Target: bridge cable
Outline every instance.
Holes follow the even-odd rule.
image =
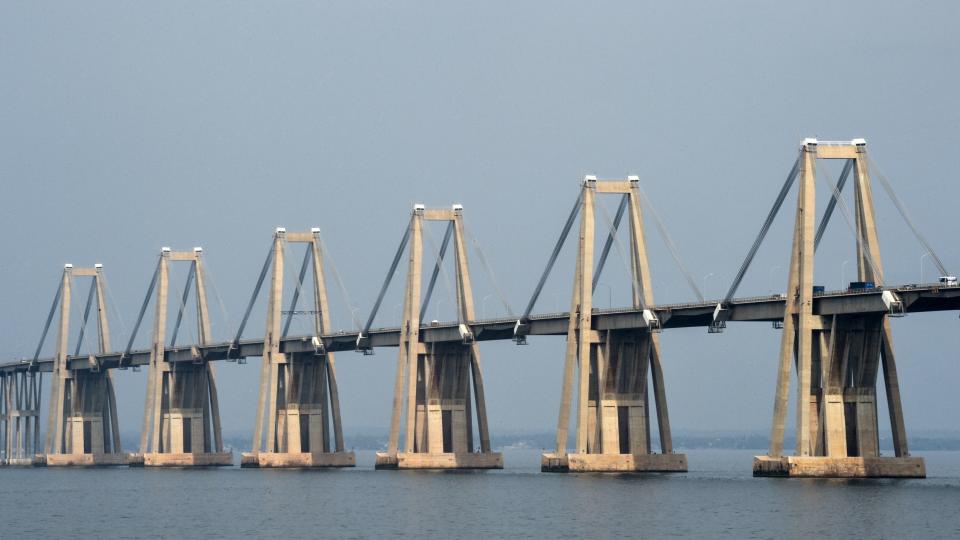
[[[950,275],[948,271],[940,259],[926,239],[920,232],[914,223],[902,202],[894,191],[892,186],[877,164],[868,156],[868,162],[876,172],[881,184],[896,208],[916,238],[931,257],[941,274],[941,276],[946,276]]]
[[[123,358],[127,356],[130,352],[149,303],[158,280],[160,270],[162,262],[162,254],[159,259],[153,275],[146,295],[140,309],[137,320],[132,330],[127,344],[120,361],[121,365]]]
[[[725,304],[730,302],[733,298],[746,272],[754,258],[782,204],[798,175],[800,163],[800,157],[798,156],[779,193],[751,248],[742,264],[723,301]]]
[[[361,329],[361,324],[355,313],[355,309],[351,300],[348,292],[341,278],[334,261],[330,255],[324,242],[322,236],[319,236],[319,243],[322,257],[320,258],[325,266],[329,263],[331,271],[345,303],[350,311],[352,321],[358,331]],[[330,331],[330,329],[325,329],[325,331]]]
[[[126,325],[121,313],[120,313],[107,280],[105,273],[101,273],[100,277],[103,288],[106,291],[108,315],[112,307],[114,319],[119,322],[121,333],[125,335],[127,331]]]
[[[303,282],[309,265],[310,258],[312,251],[312,247],[308,245],[305,251],[295,288],[283,328],[281,336],[286,338],[300,296]]]
[[[271,242],[271,246],[260,273],[252,295],[249,301],[243,317],[233,340],[230,349],[234,345],[238,345],[243,332],[267,274],[274,257],[274,246],[275,242]],[[228,358],[229,356],[229,348],[228,350]]]
[[[833,196],[839,203],[841,214],[854,237],[862,245],[866,247],[867,243],[864,236],[865,232],[854,226],[854,222],[850,210],[842,196],[835,186],[825,179],[824,181],[833,191]],[[873,259],[869,249],[863,249],[864,258],[873,272],[875,281],[878,286],[883,284],[883,276],[878,267]],[[819,175],[815,175],[819,180]]]
[[[437,258],[429,283],[420,308],[420,318],[419,323],[422,325],[435,285],[437,279],[442,268],[441,264],[446,253],[454,227],[454,222],[451,220],[446,228],[439,252],[438,254],[432,239],[428,234],[428,242]],[[444,274],[445,280],[450,279]],[[448,281],[447,287],[450,288]]]
[[[195,263],[191,263],[188,273],[180,304],[178,310],[177,316],[170,343],[170,347],[174,347],[176,344],[176,340],[179,332],[190,290],[194,277],[196,269]]]
[[[841,195],[846,183],[850,172],[853,168],[854,160],[850,159],[845,163],[837,183],[836,188],[832,194],[824,213],[817,228],[814,243],[814,251],[816,252],[837,203],[837,199],[840,193]]]
[[[477,238],[471,233],[464,219],[464,233],[474,247],[482,268],[486,274],[490,281],[495,293],[503,305],[509,318],[514,319],[515,315],[513,310],[497,280],[490,264]]]
[[[95,278],[91,283],[87,298],[80,329],[74,356],[79,356],[83,341],[86,327],[91,309],[92,303],[94,296],[96,283]]]
[[[367,336],[391,281],[395,273],[400,260],[408,243],[411,232],[414,217],[412,216],[409,224],[405,232],[380,291],[376,301],[368,319],[360,336]]]
[[[217,301],[218,306],[221,312],[223,324],[226,328],[230,328],[232,326],[230,317],[222,297],[216,285],[214,278],[215,273],[210,266],[209,261],[206,257],[202,256],[202,260],[205,267],[204,278],[212,290]],[[221,333],[223,331],[219,324],[217,326]]]
[[[614,236],[614,246],[624,266],[626,274],[631,276],[632,287],[634,291],[638,291],[637,298],[639,302],[641,309],[646,309],[643,298],[639,293],[641,289],[641,284],[639,280],[639,275],[633,271],[627,257],[624,253],[626,250],[622,248],[620,240]],[[609,214],[605,206],[602,202],[595,199],[595,206],[600,206],[600,213],[611,232],[614,232],[614,226],[611,221]],[[598,281],[594,280],[594,285],[591,291],[595,290],[595,285]],[[630,253],[633,255],[632,247]]]
[[[624,214],[629,200],[629,194],[624,194],[622,197],[612,223],[603,247],[601,253],[597,266],[594,272],[592,287],[591,291],[595,291],[611,248],[615,240],[615,236]],[[608,218],[605,207],[601,205],[605,218]]]
[[[580,208],[583,198],[583,188],[581,191],[573,207],[557,241],[546,266],[532,296],[519,321],[528,321],[531,313],[547,279],[558,257],[560,251],[567,237]]]
[[[439,262],[440,258],[436,244],[428,227],[424,226],[422,230],[424,238],[431,251],[431,255],[435,257]],[[448,270],[441,265],[440,269],[447,292],[450,298],[456,299],[456,294]],[[458,306],[457,308],[457,322],[463,322]],[[426,307],[421,312],[421,324],[423,319]],[[440,302],[438,299],[437,309],[438,313],[437,317],[439,320],[439,308]]]
[[[55,312],[59,303],[63,288],[63,281],[61,279],[50,310],[44,326],[40,340],[35,352],[32,363],[35,363],[39,358],[44,342],[49,330]]]
[[[697,285],[695,280],[680,258],[679,251],[654,205],[652,201],[643,190],[638,181],[637,186],[642,202],[644,202],[654,218],[657,229],[668,250],[677,266],[680,270],[694,294],[701,302],[705,301],[704,294]]]

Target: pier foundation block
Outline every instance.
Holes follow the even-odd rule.
[[[386,453],[376,453],[375,469],[503,469],[503,458],[502,453],[496,452],[464,453],[432,453],[403,452],[393,455]]]
[[[303,453],[281,452],[261,452],[257,453],[246,452],[241,455],[241,468],[329,468],[356,467],[356,460],[354,452]]]
[[[111,453],[101,453],[99,454],[49,454],[45,456],[45,465],[53,467],[78,466],[83,467],[120,466],[124,466],[129,464],[129,457],[127,454]]]
[[[753,463],[753,476],[758,477],[837,478],[926,478],[925,460],[920,457],[835,457],[813,456],[785,456],[779,457],[755,456]]]
[[[541,472],[687,472],[688,468],[686,454],[568,454],[563,456],[555,453],[544,453],[541,458]]]

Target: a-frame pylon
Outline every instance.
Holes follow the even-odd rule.
[[[461,205],[455,205],[450,209],[428,209],[416,204],[399,252],[400,256],[409,239],[409,261],[390,432],[387,451],[376,455],[376,468],[381,469],[486,469],[503,467],[503,454],[491,451],[479,349],[468,323],[475,320],[473,296],[468,264]],[[421,287],[423,263],[423,229],[425,220],[447,222],[448,228],[426,296],[428,301],[451,235],[455,254],[456,305],[461,342],[424,343],[420,332],[422,312],[426,307],[426,301],[421,306]],[[474,447],[472,410],[475,406],[480,449]],[[404,446],[400,451],[400,430],[402,417],[405,423]]]
[[[580,202],[581,219],[578,252],[567,337],[567,346],[555,452],[542,455],[541,469],[546,472],[587,471],[638,471],[685,472],[687,468],[686,455],[673,453],[661,358],[659,323],[650,307],[653,303],[652,286],[642,216],[638,177],[632,176],[625,180],[598,181],[594,176],[587,176],[583,181]],[[645,327],[633,329],[597,329],[592,320],[594,277],[595,197],[603,193],[622,195],[629,218],[633,307],[643,310]],[[651,453],[650,407],[648,374],[651,378],[660,439],[661,453]],[[567,452],[567,441],[573,397],[577,399],[576,439],[574,452]],[[610,242],[616,232],[611,229]],[[575,369],[579,375],[574,381]]]
[[[355,454],[345,450],[344,446],[334,354],[325,350],[322,338],[329,330],[331,325],[324,270],[324,258],[319,228],[314,228],[309,232],[290,232],[278,227],[268,263],[272,260],[272,272],[257,413],[251,452],[241,455],[242,467],[351,467],[355,465]],[[286,352],[282,346],[282,340],[296,311],[302,283],[308,267],[312,268],[313,309],[308,311],[312,316],[312,349],[304,352]],[[297,287],[293,295],[286,325],[282,313],[285,248],[290,243],[307,244]],[[254,298],[260,293],[258,285]]]
[[[889,319],[900,303],[891,290],[882,293],[892,312],[863,315],[820,315],[815,312],[814,282],[816,164],[818,159],[846,160],[854,172],[854,193],[857,273],[860,285],[869,288],[883,284],[883,275],[865,141],[859,138],[849,142],[820,142],[809,138],[801,145],[796,176],[800,183],[783,326],[769,455],[754,458],[754,476],[843,477],[924,477],[925,469],[923,458],[909,457]],[[895,456],[880,457],[876,395],[877,377],[882,367]],[[793,456],[783,456],[789,386],[794,365],[797,374],[796,427],[796,450]],[[838,188],[833,195],[835,203],[840,193]]]
[[[86,323],[95,304],[96,310],[98,354],[110,352],[110,340],[102,265],[98,264],[93,268],[76,268],[69,264],[64,269],[60,286],[59,303],[60,315],[56,353],[51,380],[51,397],[44,452],[46,464],[50,466],[84,466],[125,465],[128,461],[127,455],[122,453],[119,433],[116,400],[112,375],[109,370],[101,370],[96,356],[90,355],[80,366],[75,358],[72,365],[68,358],[73,281],[75,277],[91,277],[91,283],[83,315],[83,326],[80,331],[74,357],[79,354],[86,331]]]
[[[144,414],[139,453],[131,455],[131,464],[163,467],[228,466],[233,464],[233,453],[224,451],[214,368],[203,356],[201,347],[210,344],[210,323],[206,294],[206,280],[201,247],[185,253],[164,247],[161,252],[157,268],[147,296],[147,301],[156,286],[155,315]],[[169,268],[171,262],[186,262],[191,265],[171,340],[175,344],[192,281],[195,287],[198,346],[192,346],[193,362],[168,362],[165,357],[169,288]]]

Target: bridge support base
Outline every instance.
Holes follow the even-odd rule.
[[[35,455],[37,456],[26,458],[13,458],[0,460],[0,465],[10,467],[39,467],[46,466],[46,460],[42,454]]]
[[[686,454],[664,454],[569,454],[562,456],[554,453],[544,453],[541,458],[541,472],[687,472],[688,468]]]
[[[845,478],[926,478],[924,458],[919,457],[854,457],[792,456],[773,457],[767,456],[755,456],[753,463],[753,477]]]
[[[129,466],[164,467],[196,467],[233,466],[233,452],[212,452],[210,453],[161,453],[129,454]]]
[[[129,455],[125,454],[111,453],[102,453],[98,454],[46,454],[45,461],[47,466],[56,467],[67,467],[71,466],[86,467],[115,466],[124,466],[129,464]]]
[[[241,455],[241,468],[322,468],[355,467],[356,461],[354,452],[302,453],[246,452]]]
[[[500,452],[454,453],[426,453],[412,452],[395,454],[381,453],[376,454],[375,468],[379,470],[398,469],[503,469],[503,456]]]

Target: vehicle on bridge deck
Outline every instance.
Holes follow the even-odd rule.
[[[941,276],[939,279],[939,284],[947,286],[954,286],[958,285],[958,280],[956,276]]]
[[[857,291],[875,289],[877,285],[872,281],[855,281],[849,283],[849,287],[848,290],[853,291]]]

